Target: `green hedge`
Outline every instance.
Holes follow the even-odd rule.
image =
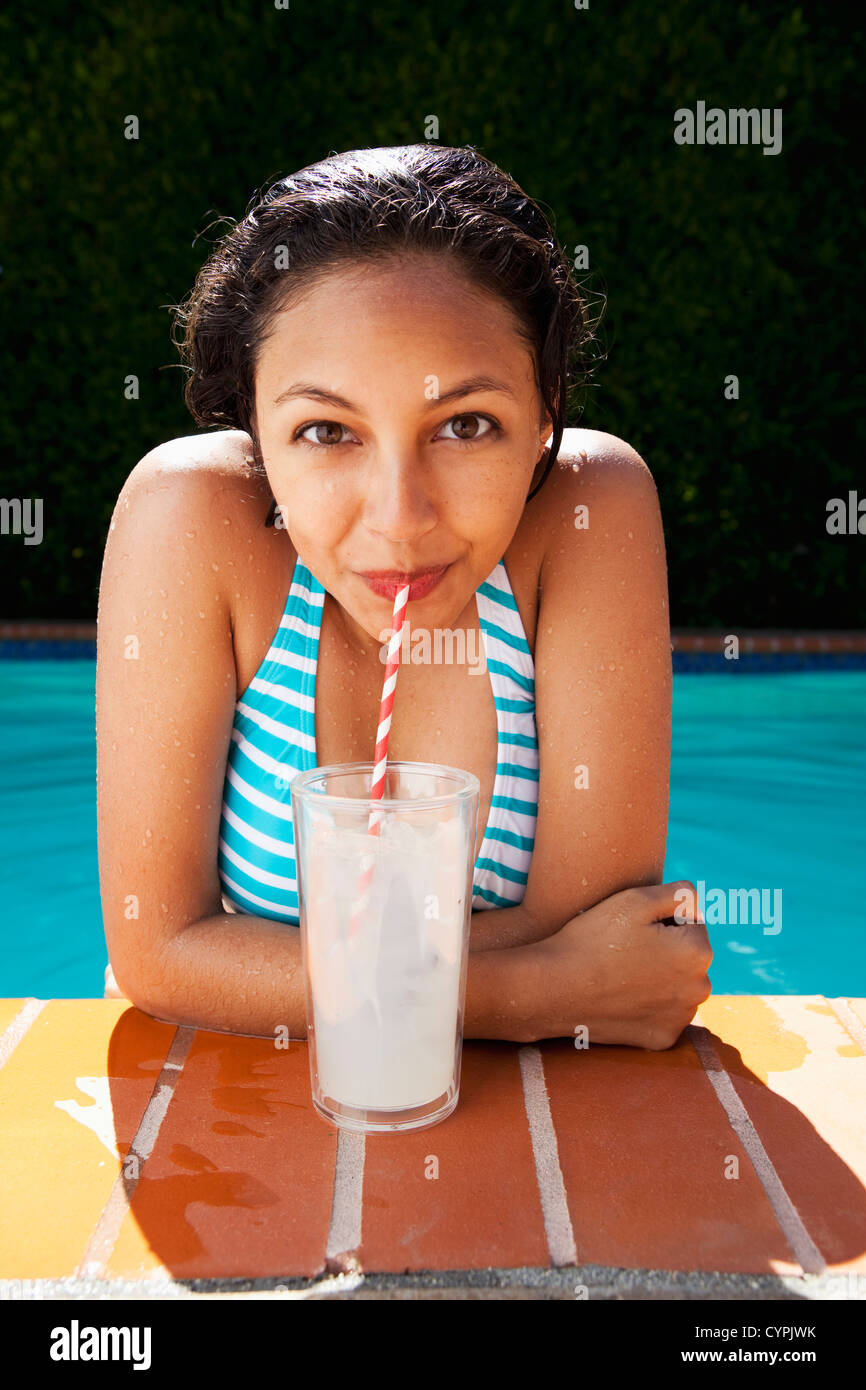
[[[563,244],[589,246],[591,288],[608,296],[601,337],[606,351],[581,424],[621,435],[641,452],[656,476],[666,524],[674,625],[841,627],[861,625],[866,536],[826,534],[826,501],[866,485],[862,465],[863,164],[855,137],[855,96],[864,56],[864,35],[846,31],[843,8],[694,0],[528,4],[325,4],[321,0],[193,5],[92,4],[87,10],[49,0],[0,15],[0,289],[7,327],[0,355],[6,405],[0,417],[4,496],[44,498],[43,544],[25,547],[21,536],[0,535],[5,617],[94,617],[104,539],[117,493],[136,460],[161,440],[191,432],[166,306],[184,298],[218,228],[198,236],[219,215],[242,216],[253,190],[337,149],[418,141],[428,114],[438,116],[440,143],[474,145],[513,174],[551,212]],[[678,146],[673,139],[675,109],[708,106],[783,108],[783,149],[773,157],[754,146]],[[740,400],[725,401],[722,383],[732,373],[739,377]],[[123,139],[124,117],[140,119],[139,141]],[[124,378],[139,377],[140,400],[124,400]]]

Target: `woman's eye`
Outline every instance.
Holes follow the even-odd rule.
[[[454,429],[452,434],[440,434],[436,437],[467,443],[478,441],[500,431],[499,426],[492,418],[474,412],[457,415],[445,422],[443,429]],[[293,442],[300,441],[315,448],[338,446],[349,442],[350,431],[344,426],[335,421],[323,420],[309,423],[298,428],[292,436]]]
[[[499,428],[491,418],[477,413],[469,413],[454,416],[446,422],[443,428],[454,427],[454,434],[443,436],[447,439],[453,439],[465,442],[472,442],[486,437]],[[478,428],[481,422],[487,423],[488,429],[483,429]]]
[[[317,421],[301,427],[293,434],[293,441],[300,439],[305,443],[315,446],[333,446],[348,442],[338,436],[347,428],[334,421]],[[313,439],[305,437],[308,431],[316,431]]]

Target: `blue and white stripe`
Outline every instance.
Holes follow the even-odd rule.
[[[539,757],[535,716],[535,681],[534,664],[504,564],[501,560],[475,595],[497,714],[498,728],[497,765],[489,818],[474,870],[472,909],[512,907],[523,899],[533,852],[538,803]]]
[[[217,865],[226,908],[299,925],[299,915],[290,786],[296,773],[316,767],[314,708],[319,639],[325,590],[298,557],[283,618],[261,667],[236,704],[223,795]],[[490,814],[474,868],[472,908],[477,909],[513,906],[523,900],[533,848],[537,813],[539,758],[535,720],[534,665],[504,565],[501,560],[477,591],[477,606],[498,721],[497,765]]]

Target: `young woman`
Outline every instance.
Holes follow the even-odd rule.
[[[162,1020],[267,1037],[280,1025],[306,1036],[289,784],[296,769],[372,758],[395,583],[412,583],[407,612],[411,633],[464,632],[467,650],[488,660],[402,663],[388,758],[445,763],[474,771],[481,785],[464,1035],[528,1041],[589,1028],[589,1041],[669,1048],[709,993],[706,927],[671,921],[684,883],[663,885],[670,756],[671,658],[663,532],[654,481],[637,452],[615,436],[565,427],[568,394],[591,337],[580,293],[545,215],[507,175],[472,149],[414,145],[335,155],[273,186],[212,252],[181,312],[187,405],[197,423],[218,430],[161,444],[138,463],[120,491],[106,547],[99,602],[97,681],[98,813],[102,906],[110,961],[106,987]]]

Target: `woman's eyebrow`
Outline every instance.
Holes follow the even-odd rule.
[[[506,383],[485,375],[479,375],[468,379],[448,391],[440,393],[428,401],[425,409],[430,410],[436,408],[444,402],[482,391],[494,391],[504,393],[516,398],[514,390]],[[308,382],[298,382],[281,392],[273,402],[274,407],[299,397],[314,399],[361,415],[363,411],[345,398]]]

